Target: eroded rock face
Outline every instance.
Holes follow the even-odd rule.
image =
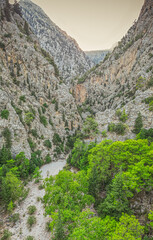
[[[0,22],[0,42],[2,43],[0,49],[0,113],[5,109],[9,111],[8,119],[2,118],[0,115],[0,148],[5,143],[5,139],[2,133],[6,127],[11,131],[12,145],[11,149],[13,156],[22,151],[24,152],[29,159],[32,153],[30,152],[39,150],[42,151],[41,155],[44,159],[47,154],[50,154],[54,160],[56,155],[57,157],[56,145],[53,144],[53,137],[55,133],[58,133],[61,138],[64,150],[67,139],[67,135],[72,134],[82,122],[81,118],[77,111],[75,100],[70,92],[69,87],[62,83],[56,74],[56,70],[54,66],[43,53],[36,37],[29,29],[29,34],[26,34],[25,27],[25,21],[18,14],[14,12],[12,5],[10,11],[10,21],[7,21],[5,14]],[[49,140],[52,144],[51,149],[44,144],[45,140]]]
[[[93,64],[85,54],[79,47],[76,41],[69,36],[63,31],[54,23],[50,20],[48,16],[44,13],[42,9],[33,3],[29,0],[20,0],[20,4],[22,8],[22,12],[24,17],[29,24],[32,30],[38,38],[40,43],[42,47],[52,55],[60,71],[61,76],[67,81],[77,76],[81,75],[85,72],[90,69]]]
[[[106,56],[103,62],[97,67],[84,76],[81,80],[83,83],[74,84],[73,91],[75,97],[78,105],[84,109],[90,108],[91,112],[94,112],[97,120],[99,124],[100,130],[107,129],[108,123],[111,122],[116,121],[114,114],[117,108],[126,109],[129,115],[129,122],[127,121],[129,127],[129,131],[126,137],[130,138],[134,137],[131,131],[138,112],[141,112],[144,117],[144,127],[148,128],[153,127],[152,116],[152,112],[150,112],[148,106],[140,102],[146,97],[153,95],[153,87],[150,83],[153,76],[153,10],[152,1],[146,0],[137,22],[136,21],[126,34],[114,49],[113,52]],[[115,140],[122,140],[126,138],[113,135],[109,133],[109,137]],[[105,125],[102,128],[101,123]]]

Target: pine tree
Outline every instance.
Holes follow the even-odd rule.
[[[58,217],[57,222],[55,228],[55,238],[53,239],[58,240],[62,240],[66,237],[64,237],[64,233],[63,224],[62,223],[60,209],[58,212]]]
[[[139,111],[138,116],[135,121],[134,130],[133,128],[133,133],[138,134],[141,130],[143,126],[142,117],[141,113]]]

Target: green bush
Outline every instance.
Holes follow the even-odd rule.
[[[121,123],[113,124],[115,123],[110,123],[108,126],[108,131],[113,132],[114,132],[120,135],[124,135],[125,133],[125,131],[127,127],[125,124]]]
[[[35,138],[38,138],[39,136],[37,132],[37,129],[31,129],[30,132]]]
[[[141,129],[141,130],[137,135],[136,139],[148,139],[149,145],[152,141],[153,143],[153,128],[149,128],[151,129]]]
[[[32,124],[31,123],[34,119],[35,118],[32,112],[28,111],[30,112],[26,112],[25,115],[25,123],[28,125]]]
[[[9,115],[9,111],[6,109],[5,109],[1,111],[1,115],[2,119],[4,119],[8,120]]]
[[[29,216],[27,220],[27,224],[30,229],[36,222],[36,217],[32,216]]]
[[[46,108],[48,108],[48,107],[47,103],[45,103],[42,105]]]
[[[36,147],[36,143],[33,142],[32,138],[28,137],[30,138],[27,139],[30,147],[33,152]]]
[[[23,96],[20,96],[19,100],[20,98],[20,101],[26,102],[26,100],[25,95],[21,95]]]
[[[42,115],[40,115],[39,118],[40,118],[40,122],[46,127],[48,124],[46,117]]]
[[[3,233],[3,235],[1,239],[2,240],[9,240],[10,239],[12,234],[9,230],[5,229]]]
[[[52,146],[52,145],[50,141],[51,140],[45,140],[43,144],[45,146],[48,148],[51,148]]]
[[[34,240],[34,237],[32,236],[27,236],[26,240]]]
[[[85,137],[92,137],[97,136],[95,135],[99,133],[98,126],[98,124],[93,117],[89,116],[91,117],[87,117],[83,125],[83,131],[85,135]]]
[[[102,137],[107,137],[107,131],[105,130],[103,131],[102,131],[101,135],[102,133]]]
[[[31,215],[35,213],[36,211],[36,206],[32,205],[31,204],[28,208],[28,214]]]
[[[148,104],[153,101],[153,96],[146,98],[143,100],[141,101],[144,102],[146,104]]]
[[[119,120],[123,122],[126,122],[127,118],[128,120],[128,116],[125,112],[125,109],[123,109],[123,113],[120,109],[117,109],[116,112],[116,116],[118,116]]]
[[[52,160],[50,155],[48,153],[45,158],[45,163],[47,164],[51,162]]]
[[[58,133],[54,133],[53,138],[53,144],[58,146],[59,145],[63,142],[62,141]]]
[[[46,108],[42,106],[41,107],[43,115],[46,111]]]

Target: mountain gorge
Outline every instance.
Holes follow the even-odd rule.
[[[20,6],[16,0],[14,4],[9,4],[9,0],[0,0],[0,203],[0,240],[8,239],[17,240],[46,240],[50,239],[59,240],[80,240],[84,239],[109,240],[153,240],[153,234],[153,110],[153,7],[152,0],[145,0],[138,19],[112,51],[102,53],[103,60],[97,60],[97,54],[93,53],[95,60],[90,60],[75,41],[53,23],[40,8],[29,0],[20,0]]]
[[[29,0],[21,0],[20,3],[22,10],[23,16],[28,23],[34,33],[38,38],[42,48],[49,52],[53,56],[56,63],[59,69],[61,76],[67,81],[71,79],[81,75],[90,69],[94,65],[85,54],[79,47],[76,41],[69,36],[54,23],[50,20],[48,16],[44,13],[42,9]]]

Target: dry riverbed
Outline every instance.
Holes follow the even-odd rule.
[[[34,181],[33,181],[28,183],[27,188],[30,188],[29,193],[27,197],[14,211],[14,213],[19,213],[19,220],[14,224],[16,225],[12,226],[8,223],[7,224],[7,229],[12,233],[11,240],[24,240],[29,236],[33,236],[35,240],[49,240],[50,238],[50,232],[47,232],[46,227],[46,223],[50,220],[48,216],[46,218],[44,215],[44,209],[43,205],[40,200],[39,202],[38,200],[43,197],[45,193],[44,189],[39,190],[39,187],[40,183],[35,185]],[[59,171],[62,170],[66,163],[66,161],[64,160],[60,160],[56,162],[55,162],[42,166],[40,170],[41,170],[42,179],[44,179],[49,176],[58,174]],[[31,205],[35,205],[37,209],[35,214],[34,215],[36,218],[36,224],[34,224],[30,230],[27,225],[27,220],[29,216],[28,211],[28,207]]]

